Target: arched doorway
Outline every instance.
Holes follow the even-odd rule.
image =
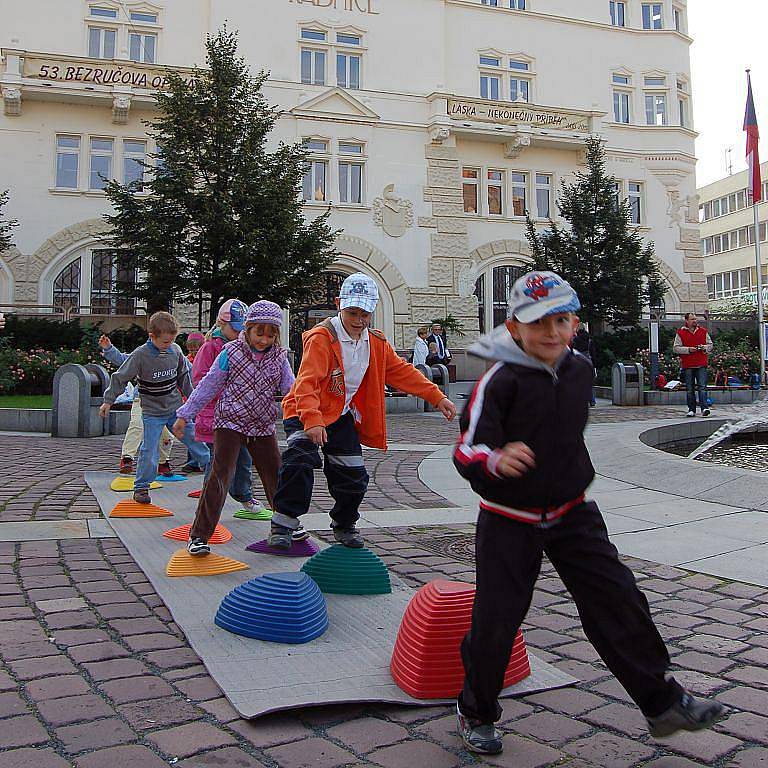
[[[294,367],[297,371],[302,355],[302,333],[310,329],[327,318],[333,316],[337,313],[335,300],[339,295],[342,283],[348,274],[337,271],[327,271],[322,274],[320,283],[304,306],[292,308],[290,314],[289,337],[289,345],[294,354]]]
[[[474,294],[477,298],[478,304],[479,329],[481,334],[489,332],[507,319],[508,299],[512,286],[516,280],[531,268],[526,265],[499,264],[485,270],[476,280]]]

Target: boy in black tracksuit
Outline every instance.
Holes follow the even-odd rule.
[[[454,464],[482,498],[476,533],[476,590],[471,629],[461,645],[466,679],[457,706],[458,730],[466,746],[473,751],[493,754],[502,751],[501,735],[492,725],[502,714],[497,700],[515,636],[528,611],[544,552],[548,556],[575,601],[587,638],[645,715],[653,736],[708,727],[724,714],[721,704],[694,699],[667,672],[671,658],[651,618],[648,603],[610,542],[598,506],[583,496],[595,474],[583,437],[593,379],[593,365],[583,356],[570,350],[574,312],[579,308],[579,300],[569,284],[552,272],[532,272],[517,280],[510,296],[510,320],[470,348],[474,354],[496,362],[477,384],[461,419],[461,435],[454,454]]]

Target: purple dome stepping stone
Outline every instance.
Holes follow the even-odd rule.
[[[280,548],[268,546],[267,540],[262,540],[247,546],[246,549],[250,551],[288,557],[311,557],[320,551],[318,546],[312,539],[308,538],[300,541],[292,541],[291,547],[287,550]]]

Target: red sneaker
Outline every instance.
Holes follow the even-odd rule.
[[[134,461],[132,457],[128,456],[123,456],[120,461],[119,470],[120,474],[132,474],[134,471]]]
[[[158,464],[158,474],[164,476],[170,476],[174,475],[174,471],[168,461]]]

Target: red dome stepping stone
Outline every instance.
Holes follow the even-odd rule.
[[[201,497],[202,489],[197,489],[199,490],[194,490],[190,492],[187,494],[189,498],[199,498]]]
[[[474,585],[443,580],[437,580],[424,585],[414,596],[406,610],[400,626],[391,661],[390,670],[395,683],[405,692],[418,699],[438,699],[455,698],[462,689],[464,670],[460,652],[460,644],[471,624],[471,613],[475,590]],[[530,665],[522,633],[518,631],[504,679],[505,688],[531,675]]]
[[[290,548],[286,550],[281,548],[268,546],[267,540],[262,540],[247,546],[246,549],[250,551],[288,557],[310,557],[319,552],[319,547],[311,538],[298,541],[292,541]]]
[[[208,544],[222,544],[232,540],[232,534],[224,525],[217,524],[213,534],[209,540]],[[163,533],[164,537],[180,541],[188,541],[191,524],[186,524],[167,531]]]

